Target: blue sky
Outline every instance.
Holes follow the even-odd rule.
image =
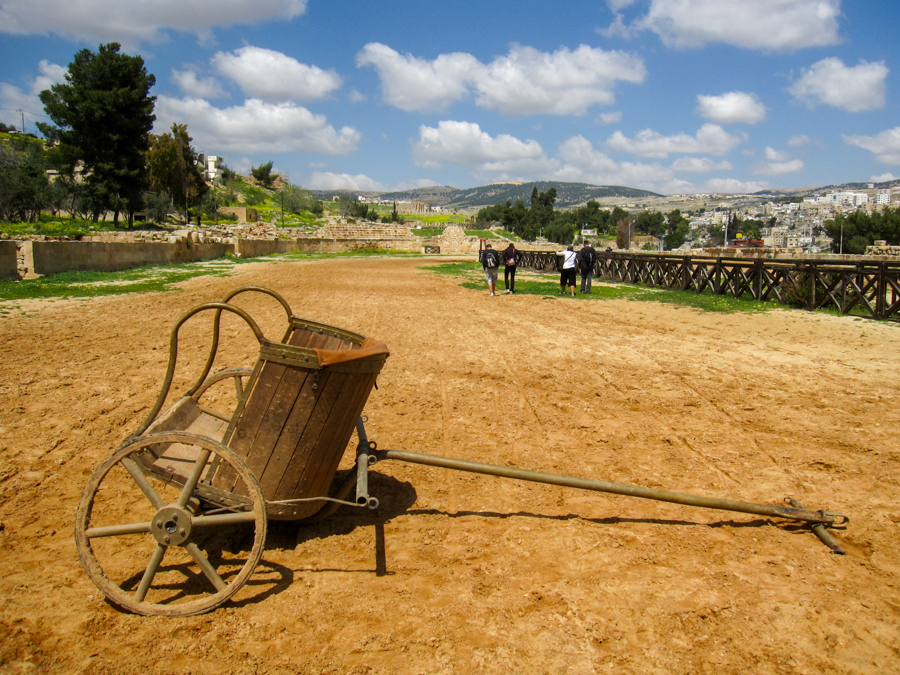
[[[167,131],[174,122],[187,124],[196,150],[221,157],[239,172],[268,161],[303,187],[390,190],[435,185],[466,187],[501,181],[559,180],[638,187],[664,193],[743,192],[900,178],[900,4],[894,0],[639,0],[546,3],[530,0],[475,2],[469,0],[360,2],[325,0],[0,0],[0,121],[33,131],[35,121],[46,121],[37,93],[62,79],[76,51],[118,41],[126,54],[140,54],[156,80],[156,133]]]

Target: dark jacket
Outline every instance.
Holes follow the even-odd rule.
[[[517,265],[519,259],[521,254],[516,250],[511,243],[502,253],[502,261],[506,267],[511,267]],[[510,260],[514,261],[510,264],[508,261]]]
[[[589,246],[585,246],[578,252],[577,259],[577,267],[583,273],[587,273],[590,269],[592,271],[597,258],[596,253],[593,248]]]

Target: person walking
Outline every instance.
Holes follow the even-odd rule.
[[[481,254],[481,261],[485,274],[485,278],[488,285],[490,296],[495,296],[495,291],[498,274],[498,270],[500,261],[500,257],[497,251],[493,250],[492,245],[487,243]]]
[[[508,246],[502,253],[502,259],[505,265],[504,272],[505,294],[514,294],[515,276],[517,264],[520,255],[511,241]]]
[[[580,272],[581,278],[581,294],[591,294],[591,283],[595,264],[597,259],[595,250],[591,246],[589,241],[585,239],[583,247],[577,254],[577,266]]]
[[[564,258],[561,269],[560,284],[561,286],[560,295],[564,295],[566,286],[569,286],[571,290],[571,296],[575,298],[576,278],[576,263],[577,255],[574,251],[573,246],[569,245],[566,250],[559,251],[555,254]]]

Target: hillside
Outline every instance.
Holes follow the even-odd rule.
[[[465,189],[459,189],[446,186],[436,186],[405,191],[385,192],[365,192],[338,190],[312,190],[316,198],[328,200],[337,195],[364,195],[370,199],[382,199],[390,201],[419,201],[435,206],[465,209],[473,209],[505,202],[509,200],[514,203],[520,199],[528,206],[534,188],[541,192],[545,192],[551,188],[557,189],[557,208],[577,207],[591,200],[615,197],[634,199],[642,199],[661,196],[649,191],[621,186],[599,186],[581,183],[539,181],[524,183],[498,183]]]

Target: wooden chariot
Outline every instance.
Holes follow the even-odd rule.
[[[169,362],[161,391],[147,419],[91,475],[81,497],[75,520],[76,545],[83,568],[109,601],[129,611],[146,615],[188,616],[208,611],[229,600],[251,577],[264,551],[268,519],[306,521],[322,518],[342,505],[376,509],[379,501],[368,494],[368,466],[388,459],[543,483],[787,519],[805,523],[836,553],[843,552],[826,528],[847,525],[843,514],[808,510],[791,498],[788,506],[759,504],[686,494],[398,450],[380,450],[367,438],[362,411],[389,353],[386,345],[358,334],[294,316],[287,302],[272,290],[248,286],[232,292],[223,301],[199,305],[182,316],[171,330]],[[192,316],[212,312],[212,340],[206,363],[194,385],[163,412],[175,374],[180,329]],[[222,315],[234,314],[247,324],[259,343],[259,355],[254,368],[227,368],[212,372],[219,346]],[[279,302],[287,316],[287,328],[281,342],[268,341],[251,315],[231,301],[241,294],[264,294]],[[229,411],[220,410],[200,401],[209,390],[232,381],[235,389]],[[356,467],[340,482],[334,480],[355,428],[357,432]]]

